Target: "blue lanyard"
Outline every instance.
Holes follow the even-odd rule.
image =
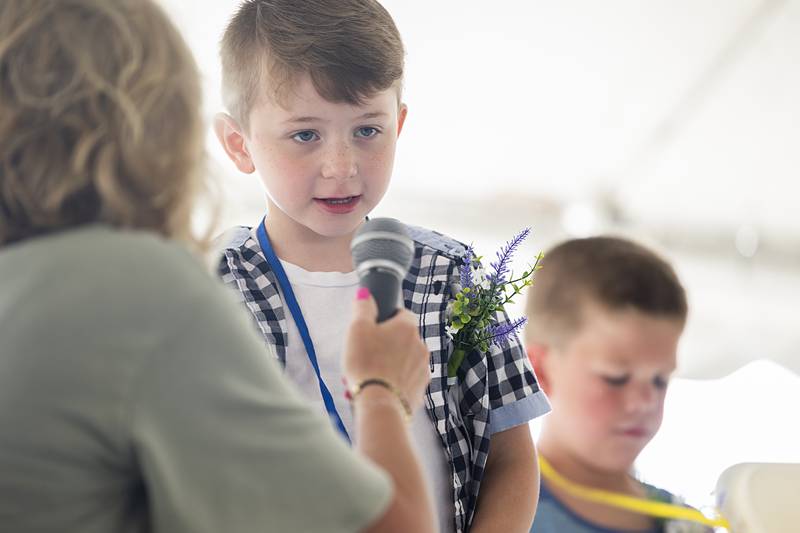
[[[311,338],[301,310],[292,289],[291,284],[282,266],[271,245],[265,226],[265,219],[263,219],[257,230],[257,235],[260,246],[269,264],[276,276],[284,296],[285,302],[291,313],[304,344],[310,362],[315,372],[319,385],[319,389],[325,404],[326,410],[332,421],[348,443],[352,442],[337,410],[332,396],[321,375],[313,343]]]

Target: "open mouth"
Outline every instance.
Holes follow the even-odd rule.
[[[350,196],[342,198],[327,198],[319,199],[330,205],[346,205],[354,202],[354,200],[358,197],[354,196]]]
[[[329,212],[340,214],[343,213],[347,213],[353,210],[361,199],[360,194],[355,196],[351,196],[335,198],[315,198],[315,202]]]

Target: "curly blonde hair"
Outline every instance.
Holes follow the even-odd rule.
[[[162,10],[149,0],[2,0],[0,8],[0,246],[34,236],[89,223],[105,223],[115,227],[150,230],[166,236],[191,240],[190,223],[193,203],[201,187],[200,173],[204,159],[200,82],[197,67],[187,45]]]

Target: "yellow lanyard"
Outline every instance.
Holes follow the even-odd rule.
[[[691,521],[712,527],[722,527],[730,531],[730,526],[726,519],[720,516],[716,518],[708,518],[699,511],[688,507],[662,502],[654,501],[605,490],[592,488],[570,481],[557,472],[547,460],[540,453],[539,458],[540,470],[543,478],[553,485],[572,495],[581,499],[627,510],[636,513],[666,519],[673,519]]]

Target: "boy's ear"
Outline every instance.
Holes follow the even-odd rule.
[[[527,344],[526,349],[527,355],[533,367],[539,386],[546,394],[550,394],[550,385],[546,362],[550,355],[548,348],[545,344],[531,342]]]
[[[398,113],[398,122],[397,135],[399,136],[403,128],[404,123],[407,115],[408,108],[406,104],[402,103],[399,108]]]
[[[255,169],[252,159],[249,153],[245,142],[245,138],[239,125],[231,116],[225,113],[218,113],[214,119],[214,130],[224,150],[240,171],[247,174],[253,173]]]

